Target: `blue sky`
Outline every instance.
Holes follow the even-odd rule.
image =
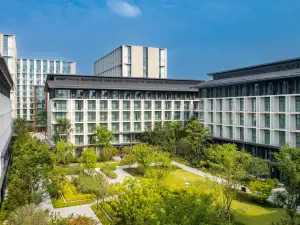
[[[77,62],[77,73],[92,74],[93,70],[93,63],[96,59],[122,44],[139,45],[168,48],[168,78],[207,79],[207,73],[228,69],[300,56],[300,0],[294,0],[0,0],[1,12],[0,33],[9,33],[17,35],[18,48],[20,57],[28,57],[52,59],[72,60]]]

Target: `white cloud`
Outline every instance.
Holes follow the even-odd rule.
[[[133,5],[121,0],[106,0],[108,8],[116,13],[117,13],[123,16],[130,17],[136,17],[142,14],[140,8],[134,5]]]

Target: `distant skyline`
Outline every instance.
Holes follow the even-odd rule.
[[[16,34],[19,58],[31,58],[54,59],[76,61],[78,74],[93,74],[93,62],[120,45],[126,44],[168,48],[168,78],[197,79],[209,79],[208,73],[248,66],[286,59],[300,57],[300,31],[299,27],[300,15],[300,0],[273,0],[265,1],[253,0],[249,1],[243,0],[99,0],[1,0],[1,10],[0,33]]]

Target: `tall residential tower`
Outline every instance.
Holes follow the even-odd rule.
[[[133,77],[150,78],[167,78],[167,49],[163,48],[159,48],[125,45],[123,45],[108,54],[97,60],[94,64],[94,75],[101,76]]]

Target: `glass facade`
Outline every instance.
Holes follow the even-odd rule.
[[[3,52],[4,56],[8,56],[8,38],[9,36],[8,35],[4,35],[3,38],[4,39],[3,42]]]
[[[148,49],[147,47],[143,47],[143,75],[144,77],[148,77]]]
[[[279,97],[279,112],[285,112],[285,97]]]
[[[279,117],[279,128],[281,129],[285,129],[285,115],[284,114],[280,114]]]
[[[284,131],[280,131],[279,134],[279,146],[284,146],[285,144],[285,132]]]
[[[265,114],[264,118],[265,116],[265,128],[270,128],[270,114]]]
[[[270,145],[270,131],[269,130],[265,130],[265,144]]]

